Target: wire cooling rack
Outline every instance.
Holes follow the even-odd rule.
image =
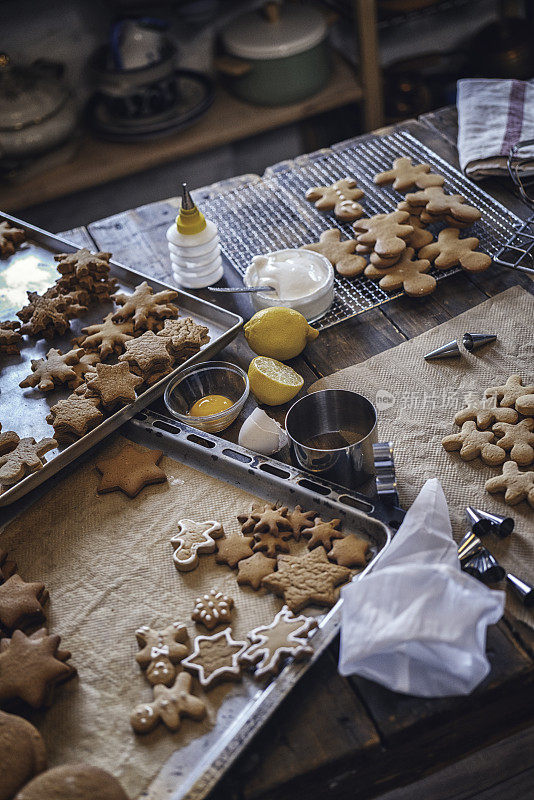
[[[374,174],[391,168],[394,158],[407,155],[416,161],[429,163],[433,171],[445,176],[444,189],[450,193],[459,193],[482,212],[482,218],[469,229],[469,234],[479,238],[481,249],[493,257],[513,235],[521,224],[521,220],[407,132],[399,132],[380,137],[371,136],[363,140],[351,140],[328,149],[268,168],[264,176],[218,194],[207,194],[198,198],[201,208],[218,226],[223,252],[242,277],[253,256],[274,250],[296,247],[316,241],[325,229],[338,227],[348,239],[352,235],[351,225],[337,222],[332,213],[321,213],[304,196],[308,188],[331,183],[343,177],[354,177],[365,194],[361,202],[367,215],[394,210],[403,196],[390,187],[379,187],[373,183]],[[314,326],[321,330],[400,296],[401,292],[387,293],[364,275],[351,280],[336,275],[334,303],[329,310]],[[446,272],[432,271],[438,282],[459,270],[455,269]],[[428,226],[435,236],[444,224]]]

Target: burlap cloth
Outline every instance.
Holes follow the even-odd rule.
[[[485,543],[504,568],[534,584],[534,510],[524,502],[514,507],[505,504],[501,495],[491,495],[484,490],[484,483],[487,478],[500,472],[500,468],[488,468],[479,459],[464,463],[457,453],[447,453],[440,444],[443,437],[458,430],[453,421],[455,412],[464,406],[465,396],[472,392],[480,398],[487,387],[503,383],[510,374],[521,373],[524,383],[534,383],[534,297],[520,287],[514,287],[417,337],[358,364],[335,373],[315,383],[309,391],[330,388],[348,389],[361,393],[378,406],[379,440],[393,440],[400,499],[404,507],[410,506],[426,479],[439,477],[448,501],[454,534],[458,541],[466,533],[465,506],[469,505],[511,516],[516,520],[515,530],[509,538],[502,540],[493,535],[486,537]],[[453,339],[461,339],[464,332],[497,333],[498,341],[471,354],[463,350],[462,358],[427,362],[423,358],[424,354]],[[521,620],[534,627],[534,613],[522,606],[508,590],[507,609]]]
[[[241,530],[235,514],[247,509],[254,498],[243,491],[164,457],[161,463],[169,478],[168,484],[147,487],[133,500],[118,492],[100,496],[95,493],[99,478],[91,457],[0,533],[0,544],[18,563],[20,574],[26,581],[43,580],[51,595],[46,611],[49,631],[62,635],[62,645],[72,651],[72,660],[80,676],[56,690],[52,707],[31,717],[45,738],[50,765],[83,760],[113,772],[133,798],[145,788],[172,752],[211,728],[230,683],[201,694],[196,680],[194,691],[208,701],[208,717],[200,723],[185,719],[180,730],[173,734],[162,725],[144,737],[134,734],[128,721],[131,710],[139,703],[151,700],[151,689],[134,659],[138,649],[134,634],[139,625],[164,626],[175,620],[187,623],[190,636],[201,632],[190,619],[195,597],[215,587],[234,597],[236,607],[232,625],[235,638],[244,639],[251,628],[270,622],[283,602],[264,590],[257,592],[236,583],[236,570],[215,563],[213,555],[200,556],[200,567],[189,573],[178,572],[173,565],[170,538],[176,531],[176,520],[187,517],[199,520],[213,518],[222,522],[226,532]],[[124,441],[117,436],[102,452],[114,452]]]

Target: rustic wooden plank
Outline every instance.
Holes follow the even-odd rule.
[[[423,731],[427,728],[430,720],[434,726],[440,722],[465,716],[470,712],[484,707],[490,700],[491,694],[502,693],[506,686],[512,691],[513,684],[528,688],[531,699],[534,700],[534,672],[531,658],[511,635],[504,623],[488,628],[487,652],[491,667],[491,672],[484,682],[468,697],[430,699],[398,694],[370,681],[357,677],[352,678],[353,683],[362,697],[384,742],[391,745]]]
[[[335,662],[327,652],[295,688],[283,706],[270,721],[241,758],[225,784],[221,787],[220,798],[229,798],[232,787],[239,787],[239,795],[243,800],[272,792],[305,774],[312,781],[320,781],[320,774],[331,774],[343,768],[343,763],[358,764],[380,751],[379,737],[365,710],[347,682],[337,674]]]

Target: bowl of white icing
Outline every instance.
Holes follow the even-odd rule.
[[[297,310],[310,322],[317,320],[328,310],[334,300],[334,270],[329,260],[321,254],[301,249],[286,249],[255,256],[245,273],[244,282],[246,287],[263,286],[272,286],[273,291],[259,292],[251,294],[252,302],[256,310],[277,306],[284,306]]]

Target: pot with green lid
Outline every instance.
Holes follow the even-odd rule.
[[[229,77],[229,88],[241,99],[255,104],[272,106],[296,103],[318,92],[328,81],[330,69],[327,41],[328,28],[325,18],[321,12],[313,8],[288,4],[269,14],[264,11],[251,12],[240,17],[222,32],[222,41],[227,57],[218,60],[218,68]]]

